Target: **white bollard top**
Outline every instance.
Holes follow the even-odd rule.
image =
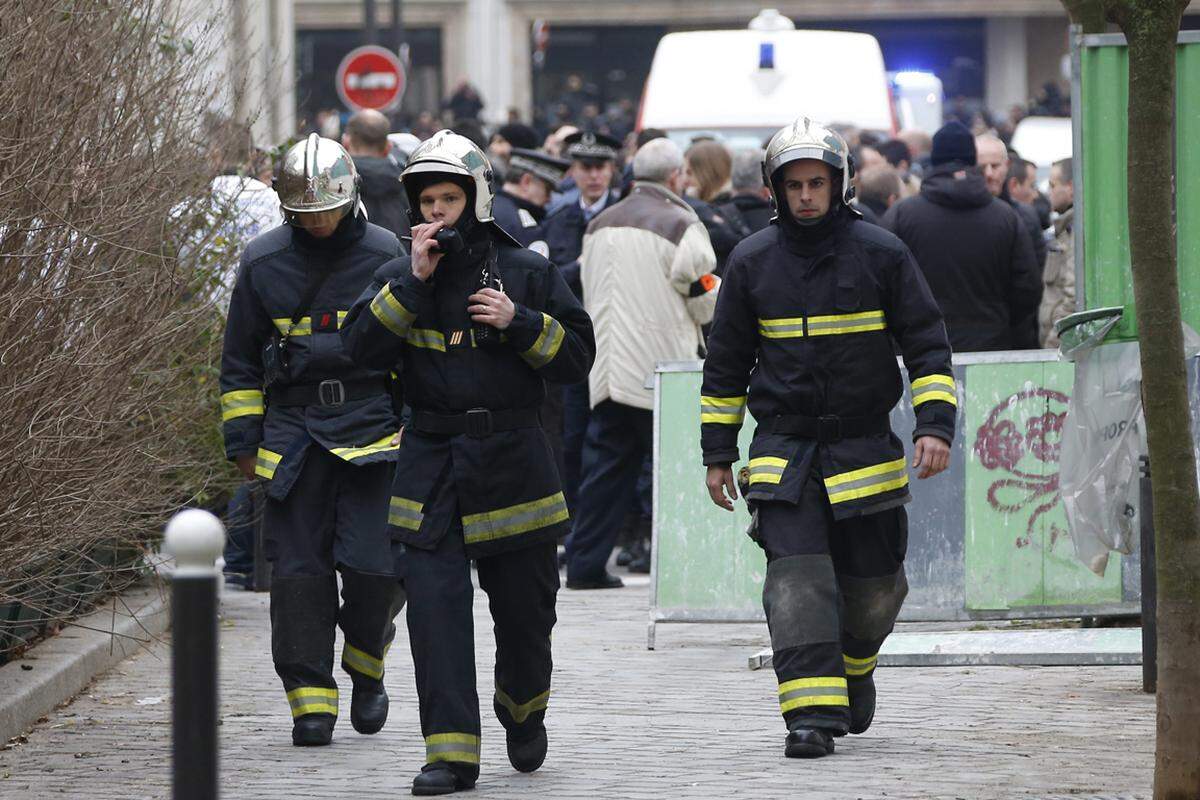
[[[215,562],[222,554],[225,541],[225,530],[221,522],[209,512],[198,509],[187,509],[173,516],[166,526],[165,537],[165,550],[176,558],[176,574],[191,572],[202,572],[212,574],[215,570]]]

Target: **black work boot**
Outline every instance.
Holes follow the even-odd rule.
[[[337,719],[333,715],[322,713],[303,714],[294,720],[292,736],[294,746],[325,746],[331,744],[334,725]]]
[[[412,787],[412,794],[418,796],[427,796],[449,794],[474,788],[474,782],[469,782],[444,763],[426,764],[414,779]]]
[[[862,734],[869,728],[873,720],[876,706],[876,690],[872,675],[868,675],[861,678],[848,678],[847,683],[850,708],[850,717],[849,734]]]
[[[835,745],[831,733],[825,729],[798,727],[789,731],[786,738],[785,755],[791,758],[816,758],[834,753]]]
[[[364,680],[361,684],[356,681],[353,689],[350,715],[353,729],[361,734],[373,734],[381,730],[387,720],[389,708],[389,698],[381,681],[375,685],[369,685]]]
[[[520,772],[529,773],[537,770],[543,763],[547,753],[548,745],[547,735],[544,726],[540,727],[530,735],[517,739],[511,731],[506,731],[506,740],[508,757],[513,767]]]

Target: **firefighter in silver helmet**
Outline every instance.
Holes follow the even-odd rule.
[[[892,628],[908,589],[904,574],[910,468],[923,480],[947,468],[958,397],[942,315],[907,247],[891,233],[865,222],[851,205],[853,167],[845,141],[830,129],[802,117],[773,136],[764,155],[763,175],[777,210],[772,225],[742,241],[730,255],[709,339],[700,402],[701,439],[708,492],[716,505],[731,511],[740,489],[753,515],[750,533],[769,559],[762,598],[771,636],[780,708],[788,730],[784,753],[791,757],[818,757],[834,752],[834,737],[867,731],[875,711],[874,671],[880,647]],[[889,425],[889,415],[904,389],[892,342],[903,355],[916,418],[912,462]],[[738,433],[748,410],[758,425],[736,484],[732,465],[739,460]]]
[[[394,234],[367,222],[358,197],[358,178],[351,159],[338,143],[313,134],[287,151],[275,181],[286,223],[252,239],[243,253],[226,323],[220,380],[225,451],[247,480],[261,480],[265,486],[264,526],[267,554],[273,565],[271,592],[272,655],[293,717],[292,742],[298,746],[329,744],[339,710],[338,687],[333,675],[335,627],[341,626],[345,640],[340,665],[352,681],[351,722],[358,733],[376,733],[386,721],[389,700],[383,686],[384,654],[394,634],[393,620],[403,603],[386,528],[388,500],[397,448],[391,441],[398,428],[387,370],[355,366],[344,354],[338,330],[351,306],[378,267],[402,252]],[[337,573],[342,577],[342,603],[339,609]]]
[[[412,255],[386,263],[352,310],[342,333],[348,354],[365,368],[394,371],[401,376],[411,414],[400,447],[388,518],[409,600],[408,621],[427,762],[413,784],[414,795],[447,794],[474,786],[480,767],[480,716],[476,686],[470,561],[476,561],[480,587],[488,594],[496,638],[494,712],[505,729],[508,758],[515,769],[528,772],[540,768],[547,751],[545,717],[550,697],[551,639],[559,580],[555,542],[568,525],[567,505],[539,414],[549,384],[584,380],[596,353],[590,319],[555,268],[543,256],[519,246],[492,218],[492,171],[482,151],[464,137],[443,130],[414,150],[402,176],[412,215]]]

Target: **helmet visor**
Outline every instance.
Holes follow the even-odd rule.
[[[345,205],[339,208],[327,211],[307,212],[300,212],[290,211],[286,212],[289,222],[294,225],[309,230],[321,230],[337,226],[345,215],[350,206]]]

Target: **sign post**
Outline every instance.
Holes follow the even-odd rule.
[[[344,57],[336,71],[336,88],[341,101],[354,112],[372,108],[385,113],[399,107],[406,87],[406,73],[403,65],[395,53],[383,47],[368,45],[353,50]]]

